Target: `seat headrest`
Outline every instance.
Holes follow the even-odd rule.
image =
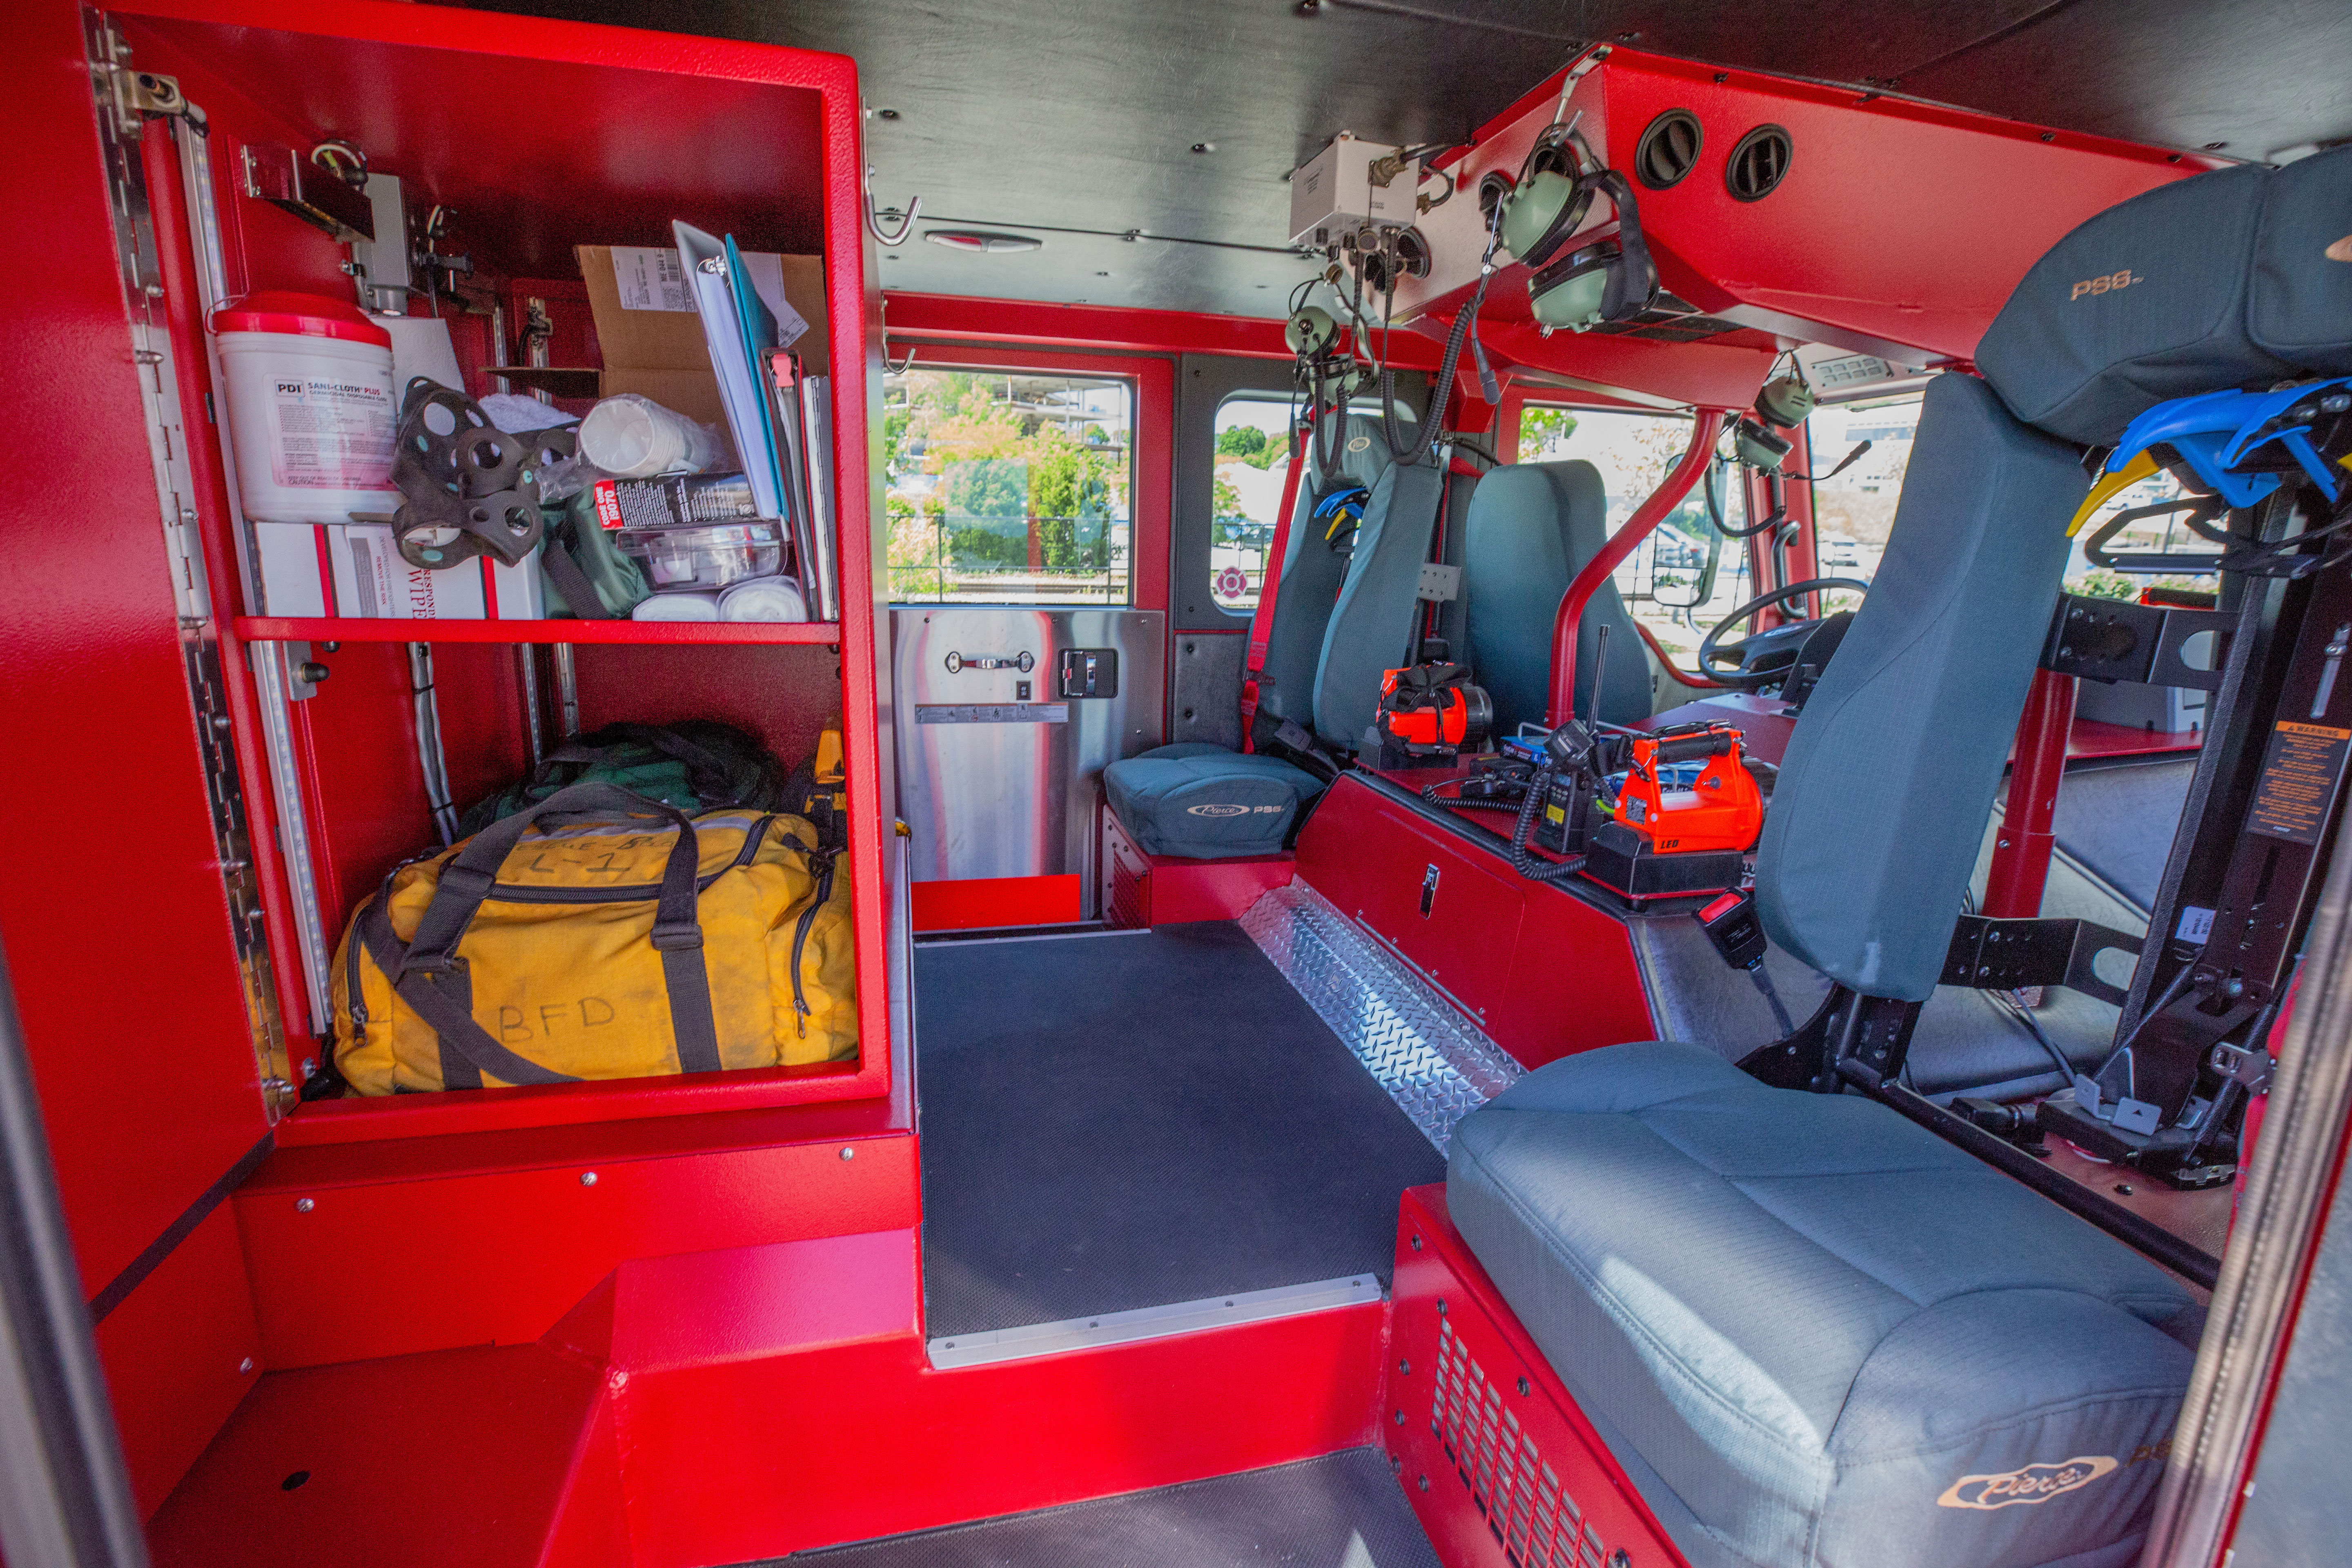
[[[2275,171],[2260,164],[2214,170],[2148,191],[2093,216],[2072,231],[2030,269],[1978,345],[1976,366],[2019,419],[2080,445],[2111,445],[2137,416],[2168,399],[2222,389],[2260,386],[2309,374],[2343,374],[2352,363],[2352,148],[2342,148]]]
[[[1316,441],[1309,439],[1309,464],[1318,489],[1327,492],[1339,485],[1372,487],[1390,465],[1392,458],[1377,416],[1350,411],[1347,413],[1333,472],[1323,472]]]

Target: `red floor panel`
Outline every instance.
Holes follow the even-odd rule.
[[[740,1561],[1176,1483],[1335,1451],[1372,1441],[1385,1332],[1383,1306],[1373,1304],[1085,1352],[936,1373],[911,1335],[792,1356],[630,1376],[616,1401],[636,1568],[677,1568]]]
[[[150,1545],[158,1567],[331,1568],[530,1568],[539,1563],[592,1424],[603,1379],[599,1368],[536,1346],[454,1351],[266,1375],[150,1524]]]

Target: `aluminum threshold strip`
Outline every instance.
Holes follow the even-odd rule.
[[[1274,1288],[1058,1321],[933,1339],[926,1344],[929,1361],[934,1369],[948,1370],[1136,1342],[1213,1329],[1264,1321],[1381,1300],[1381,1290],[1374,1275],[1360,1275],[1299,1285]]]
[[[1513,1083],[1525,1070],[1509,1055],[1473,1026],[1423,977],[1313,889],[1297,881],[1265,894],[1244,916],[1240,924],[1279,971],[1441,1153],[1447,1150],[1454,1124]]]

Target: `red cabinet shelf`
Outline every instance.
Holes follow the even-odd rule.
[[[831,645],[841,640],[838,622],[663,622],[550,620],[452,620],[238,617],[233,622],[236,635],[245,641],[633,644],[641,645]]]

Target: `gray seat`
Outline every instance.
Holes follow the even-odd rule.
[[[1307,482],[1301,485],[1290,521],[1274,609],[1268,626],[1266,656],[1258,678],[1258,726],[1268,732],[1286,720],[1311,732],[1314,684],[1327,629],[1350,561],[1353,541],[1312,520],[1315,507],[1327,497],[1350,488],[1372,489],[1391,463],[1391,452],[1374,416],[1349,414],[1330,473],[1321,471],[1310,441]]]
[[[1412,523],[1388,524],[1396,488],[1389,450],[1371,419],[1350,415],[1332,471],[1302,489],[1289,533],[1259,687],[1260,741],[1287,721],[1308,732],[1330,633],[1344,618],[1349,632],[1342,643],[1352,653],[1373,646],[1383,612],[1398,644],[1410,640],[1413,604],[1396,610],[1389,594],[1358,585],[1366,576],[1384,584],[1396,572],[1390,558],[1413,549]],[[1140,847],[1152,854],[1211,859],[1280,853],[1323,784],[1312,773],[1271,755],[1241,752],[1197,741],[1161,747],[1111,763],[1103,773],[1104,793],[1113,813]],[[1343,553],[1311,520],[1319,499],[1359,484],[1371,489],[1352,548]],[[1415,589],[1434,515],[1434,498],[1411,569]],[[1370,697],[1377,701],[1380,671],[1370,677]],[[1419,496],[1418,482],[1406,486],[1408,499]]]
[[[1554,619],[1574,577],[1606,545],[1606,491],[1593,465],[1578,460],[1512,465],[1492,470],[1481,479],[1470,504],[1462,552],[1466,663],[1495,705],[1496,734],[1514,734],[1522,723],[1543,725],[1548,717]],[[1587,605],[1580,621],[1574,714],[1590,716],[1602,626],[1609,629],[1600,718],[1622,725],[1649,716],[1653,702],[1648,667],[1637,632],[1613,583],[1605,583]]]
[[[1616,1047],[1559,1060],[1528,1075],[1456,1127],[1450,1155],[1447,1201],[1454,1222],[1580,1406],[1592,1415],[1694,1568],[1818,1563],[1886,1568],[2121,1568],[2137,1558],[2140,1520],[2163,1468],[2151,1460],[2176,1422],[2200,1314],[2187,1290],[2151,1263],[1874,1101],[1768,1088],[1701,1047],[1658,1043]]]
[[[1223,858],[1280,854],[1302,807],[1318,794],[1323,784],[1306,771],[1273,756],[1234,752],[1211,743],[1195,742],[1163,746],[1110,765],[1104,773],[1104,787],[1110,808],[1140,847],[1150,854],[1192,858]]]
[[[1445,487],[1446,470],[1433,462],[1407,467],[1391,463],[1370,489],[1343,582],[1327,626],[1313,688],[1313,732],[1325,746],[1345,754],[1360,749],[1375,720],[1383,674],[1411,661],[1420,603],[1420,587]]]
[[[2119,1243],[1868,1098],[1767,1088],[1703,1045],[1653,1043],[1612,1047],[1541,1068],[1455,1127],[1447,1192],[1454,1222],[1685,1554],[1699,1568],[1906,1564],[1912,1568],[2121,1568],[2137,1561],[2190,1367],[2196,1313],[2186,1289]],[[2125,422],[2171,395],[2270,382],[2286,342],[2315,370],[2347,334],[2311,302],[2341,285],[2312,245],[2263,247],[2248,219],[2276,176],[2241,167],[2165,186],[2081,226],[2029,272],[1977,354],[1989,383],[1948,374],[1929,384],[1888,546],[1866,601],[1795,723],[1759,847],[1758,909],[1781,958],[1869,998],[1922,1003],[1934,994],[2058,589],[2067,520],[2087,488],[2077,450],[2021,422],[2021,415],[2087,445],[2116,441]],[[2085,301],[2074,282],[2111,255],[2133,256],[2149,285]]]

